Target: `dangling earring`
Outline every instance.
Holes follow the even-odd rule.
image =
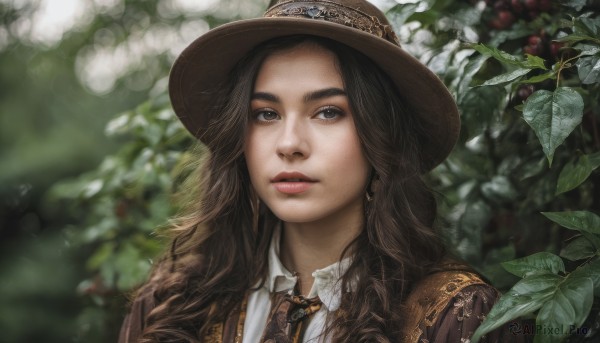
[[[367,202],[371,202],[373,199],[373,197],[374,193],[368,189],[367,189],[365,193],[365,196],[367,200]]]

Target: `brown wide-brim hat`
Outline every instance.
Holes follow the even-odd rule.
[[[291,0],[279,0],[269,8],[262,18],[242,20],[222,25],[202,35],[189,45],[176,60],[170,73],[169,92],[174,110],[186,128],[201,141],[211,121],[210,112],[206,110],[213,100],[214,88],[228,78],[230,72],[239,60],[259,44],[274,38],[293,35],[311,35],[328,38],[344,44],[366,55],[392,79],[400,96],[420,121],[426,135],[422,143],[422,160],[424,168],[431,169],[443,161],[451,151],[459,135],[460,121],[455,101],[441,80],[423,64],[402,49],[391,26],[382,12],[365,0],[319,0],[313,1]]]

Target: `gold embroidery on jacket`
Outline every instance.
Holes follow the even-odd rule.
[[[449,271],[443,271],[432,274],[417,283],[407,300],[407,306],[410,312],[404,331],[405,333],[403,342],[412,343],[420,343],[419,340],[423,333],[425,328],[433,326],[436,322],[440,313],[446,308],[450,300],[458,294],[463,289],[468,286],[476,284],[486,284],[477,274],[466,271],[454,270]],[[463,303],[454,304],[456,312],[460,309],[464,311],[460,317],[464,318],[472,314],[464,310],[470,307],[465,303],[470,299],[463,299]]]
[[[205,343],[222,343],[223,339],[222,337],[223,333],[224,326],[223,323],[219,323],[214,325],[209,329],[209,331],[205,337],[204,340]]]
[[[447,270],[431,274],[418,282],[407,299],[407,304],[410,314],[404,328],[404,336],[402,342],[411,343],[430,343],[425,339],[418,341],[426,328],[434,325],[439,315],[448,305],[450,300],[459,294],[465,287],[477,284],[486,284],[477,274],[462,270]],[[466,296],[459,299],[453,304],[455,313],[462,311],[458,318],[467,318],[471,315],[469,303],[472,303],[472,294],[463,294]],[[213,326],[205,337],[205,343],[228,343],[223,341],[224,323],[218,323]],[[241,313],[238,322],[235,343],[240,343],[246,312],[246,297],[240,309]]]

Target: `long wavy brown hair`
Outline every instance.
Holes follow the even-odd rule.
[[[259,205],[251,185],[243,153],[246,126],[250,113],[250,100],[257,72],[267,55],[304,43],[315,44],[333,52],[347,92],[357,131],[366,156],[372,167],[376,187],[372,187],[372,201],[365,202],[365,218],[363,231],[346,249],[340,258],[352,253],[352,263],[342,279],[342,289],[351,291],[344,293],[340,309],[328,318],[327,332],[334,342],[400,342],[405,317],[404,302],[414,284],[436,266],[446,252],[433,227],[436,213],[435,200],[420,176],[424,173],[421,163],[420,147],[423,138],[422,129],[395,89],[394,85],[387,75],[366,56],[342,44],[327,39],[309,36],[293,36],[273,40],[262,44],[241,60],[232,72],[227,84],[217,86],[212,107],[198,110],[213,112],[210,128],[202,139],[209,151],[187,184],[186,191],[197,191],[184,214],[175,220],[173,230],[175,234],[170,250],[156,266],[150,281],[144,287],[152,292],[156,306],[147,317],[142,342],[200,342],[214,324],[224,321],[239,305],[248,291],[265,281],[267,270],[267,255],[272,234],[278,220],[269,209]]]

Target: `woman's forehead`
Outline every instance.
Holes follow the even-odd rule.
[[[256,79],[255,86],[267,83],[277,83],[291,78],[297,81],[312,81],[316,83],[322,82],[329,83],[339,87],[343,87],[342,77],[338,65],[338,58],[332,51],[312,42],[303,42],[295,46],[274,52],[268,55],[264,60],[260,68]]]

